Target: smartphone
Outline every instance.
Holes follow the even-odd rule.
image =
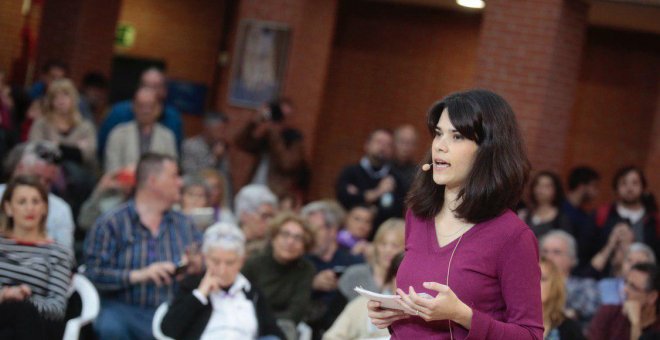
[[[281,107],[279,103],[276,103],[269,105],[269,109],[270,113],[269,115],[271,120],[274,122],[281,122],[284,118],[284,114]]]
[[[179,262],[177,265],[174,273],[173,276],[178,276],[178,275],[186,273],[188,266],[188,264],[183,262]]]
[[[341,266],[337,265],[339,266],[334,266],[332,269],[334,273],[335,273],[337,277],[341,277],[342,274],[346,271],[347,267],[348,266]]]

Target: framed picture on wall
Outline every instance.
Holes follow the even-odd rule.
[[[287,60],[290,31],[289,27],[283,24],[248,19],[240,22],[238,40],[233,59],[231,77],[229,87],[229,104],[237,106],[251,108],[257,108],[263,103],[277,98],[280,94],[283,84]]]

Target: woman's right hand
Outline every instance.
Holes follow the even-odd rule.
[[[13,286],[5,287],[0,290],[0,301],[22,301],[26,299],[31,296],[31,291],[30,287],[24,284],[17,286]]]
[[[398,320],[404,319],[410,316],[403,311],[395,309],[380,308],[380,302],[376,301],[369,301],[367,306],[368,308],[368,315],[372,322],[377,328],[381,329],[389,327],[392,323]]]
[[[220,289],[221,288],[219,280],[207,271],[202,279],[198,288],[199,292],[203,294],[204,296],[208,297],[210,293],[211,293]]]

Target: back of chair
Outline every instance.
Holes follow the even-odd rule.
[[[66,340],[77,340],[82,327],[94,321],[98,315],[100,310],[100,300],[98,292],[94,286],[86,277],[81,274],[74,274],[72,278],[72,284],[73,290],[79,294],[82,302],[82,308],[81,315],[68,321],[66,327],[63,339]]]
[[[168,303],[166,302],[160,305],[155,312],[152,323],[152,334],[156,340],[162,340],[174,340],[163,333],[161,329],[161,325],[162,321],[168,310]]]

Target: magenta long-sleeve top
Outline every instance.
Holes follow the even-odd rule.
[[[454,339],[543,339],[543,322],[540,289],[540,272],[537,240],[529,227],[512,212],[508,210],[500,216],[473,226],[462,237],[442,247],[438,243],[433,219],[429,220],[417,218],[409,211],[406,216],[405,243],[405,256],[396,276],[397,286],[407,292],[410,285],[418,292],[425,292],[434,296],[438,293],[423,288],[423,282],[436,282],[449,285],[458,298],[472,308],[473,314],[469,331],[456,323],[451,324]],[[449,320],[427,322],[415,316],[391,324],[392,339],[450,339]],[[451,255],[455,248],[447,283],[447,272]]]

